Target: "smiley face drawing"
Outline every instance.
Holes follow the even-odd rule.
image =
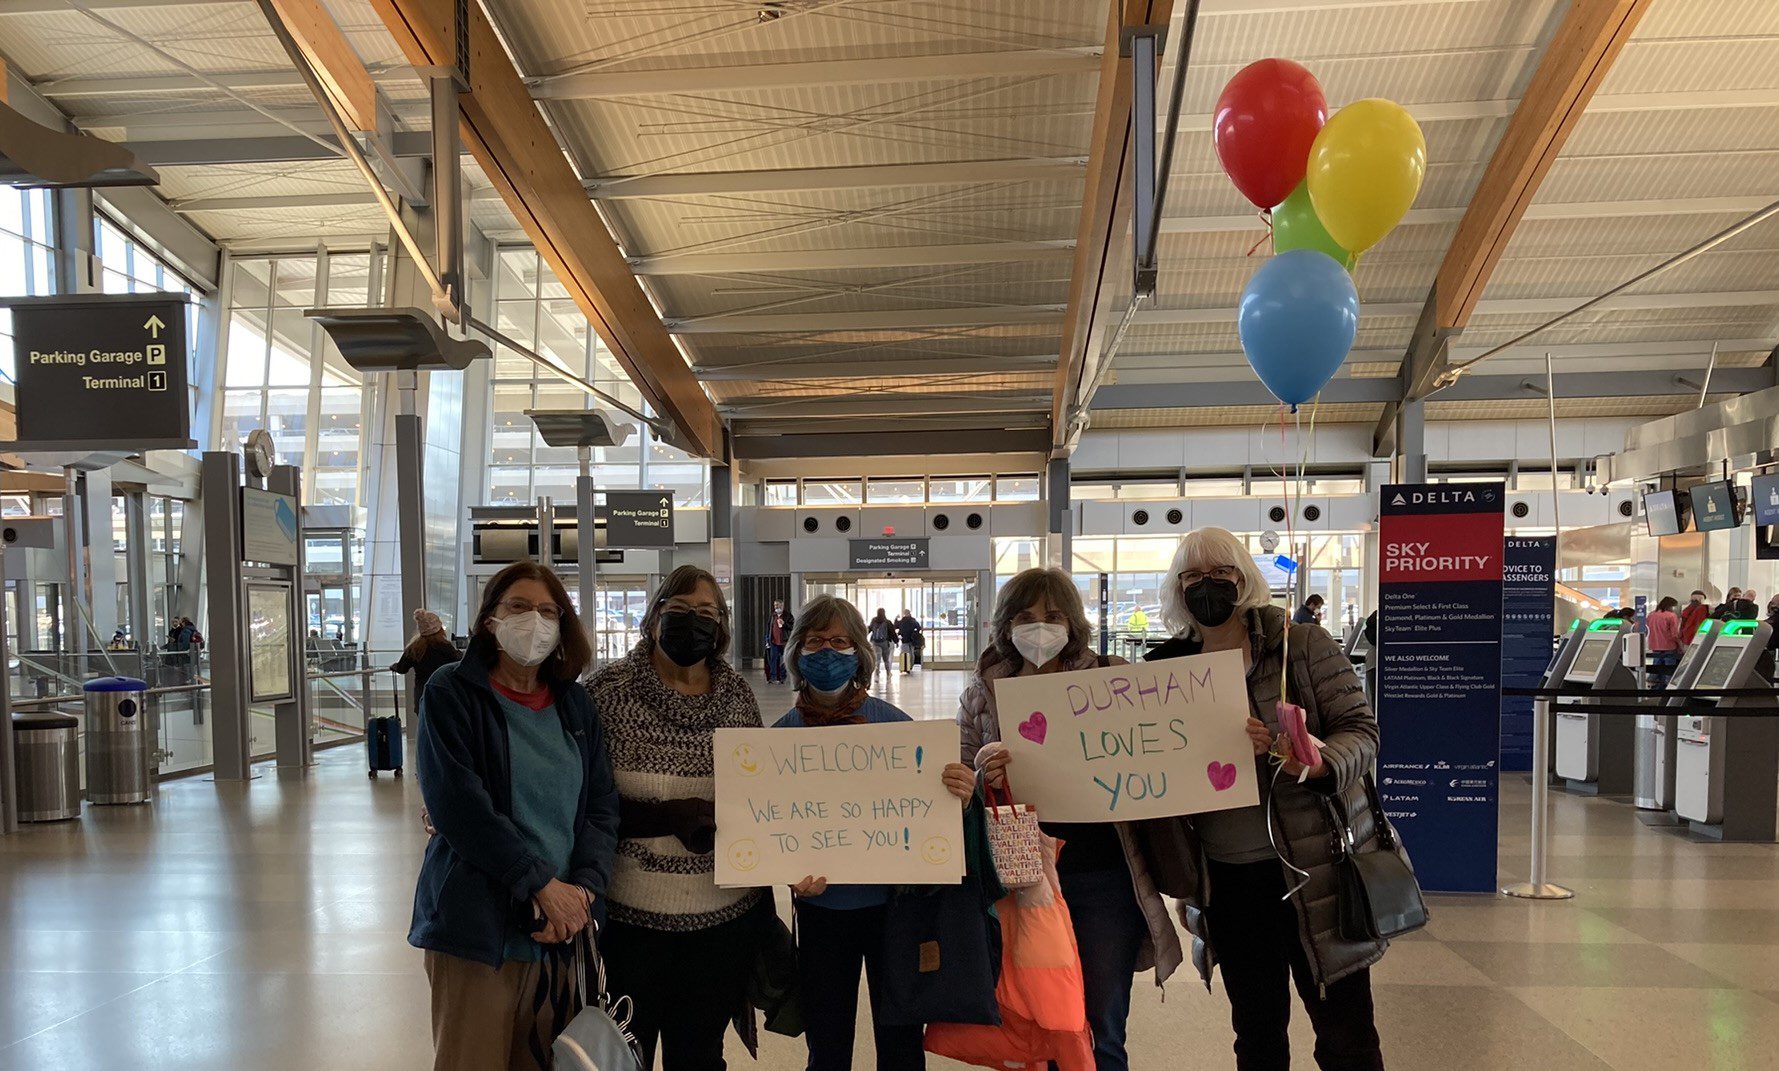
[[[942,866],[949,862],[952,856],[952,845],[948,838],[936,835],[928,838],[922,844],[921,857],[926,863],[936,866]]]
[[[757,776],[760,772],[761,767],[755,750],[751,744],[741,744],[736,747],[732,753],[736,768],[741,775],[749,777]]]
[[[743,839],[732,844],[729,850],[729,861],[734,870],[744,873],[753,871],[759,865],[760,857],[756,842],[752,839]]]

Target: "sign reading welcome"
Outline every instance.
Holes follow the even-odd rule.
[[[716,883],[723,888],[794,884],[809,876],[825,877],[832,883],[956,884],[965,876],[961,802],[943,787],[942,769],[959,754],[958,729],[951,722],[907,722],[794,729],[721,729],[716,732]]]
[[[1249,705],[1242,656],[1232,651],[1151,662],[997,680],[995,690],[1002,737],[1013,757],[1010,775],[1017,799],[1034,806],[1043,820],[1066,822],[1124,821],[1198,813],[1256,805],[1258,793],[1253,747],[1246,732]]]

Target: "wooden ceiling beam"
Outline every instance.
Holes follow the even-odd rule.
[[[373,78],[321,0],[269,0],[285,27],[289,30],[352,130],[361,133],[375,133],[378,129],[377,89]]]
[[[533,243],[649,402],[675,422],[694,451],[714,458],[722,455],[722,426],[716,410],[663,325],[585,191],[479,5],[469,4],[470,88],[460,99],[462,139]],[[372,0],[372,5],[415,68],[455,65],[454,0]]]

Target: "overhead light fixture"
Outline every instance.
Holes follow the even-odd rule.
[[[35,122],[4,102],[0,102],[0,184],[20,188],[88,188],[157,185],[160,180],[154,169],[141,162],[129,148],[89,135],[59,131]]]

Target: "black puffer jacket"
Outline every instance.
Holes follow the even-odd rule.
[[[1294,865],[1310,874],[1307,886],[1294,898],[1304,947],[1318,984],[1324,987],[1380,960],[1388,942],[1347,940],[1339,932],[1333,828],[1327,808],[1333,803],[1342,806],[1361,846],[1374,838],[1376,830],[1362,781],[1377,759],[1378,728],[1355,672],[1331,635],[1317,625],[1297,625],[1290,628],[1288,697],[1305,708],[1309,731],[1323,742],[1328,774],[1300,784],[1282,776],[1274,783],[1270,761],[1261,756],[1262,804],[1272,798],[1280,848]],[[1285,650],[1285,613],[1275,606],[1248,611],[1253,661],[1248,677],[1251,713],[1276,733],[1280,730],[1276,714]],[[1194,938],[1193,961],[1208,986],[1216,957],[1201,910],[1216,892],[1209,885],[1201,847],[1189,819],[1177,819],[1172,843],[1185,846],[1189,882],[1198,892],[1181,897],[1180,918]],[[1149,653],[1149,661],[1197,653],[1201,645],[1197,637],[1177,637]],[[1286,871],[1287,886],[1296,886],[1298,877]]]

